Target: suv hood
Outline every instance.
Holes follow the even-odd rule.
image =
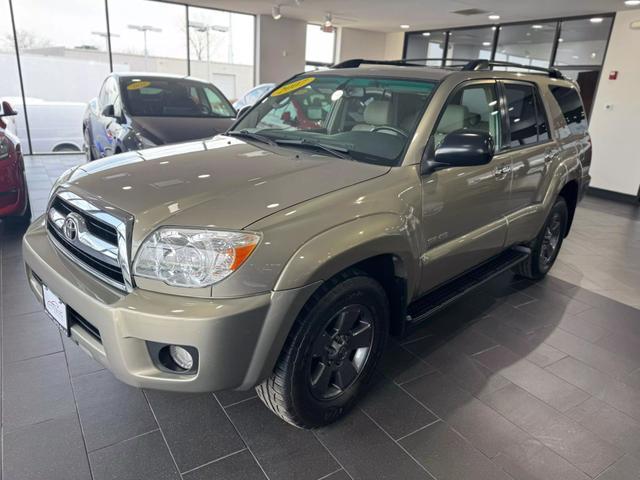
[[[248,143],[236,138],[220,136],[210,140],[160,147],[137,152],[129,152],[83,165],[75,170],[64,184],[81,195],[94,196],[135,216],[136,238],[162,224],[218,227],[232,229],[240,229],[266,216],[304,201],[387,173],[390,167],[373,165],[285,148]]]

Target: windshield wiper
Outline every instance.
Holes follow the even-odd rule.
[[[244,138],[248,138],[264,143],[268,144],[272,146],[276,146],[276,142],[272,139],[264,135],[261,135],[244,129],[242,130],[235,130],[227,131],[226,135],[234,136]]]
[[[331,146],[309,139],[274,139],[275,143],[279,145],[288,145],[309,147],[321,150],[333,156],[344,159],[352,159],[349,155],[350,151],[348,148]]]

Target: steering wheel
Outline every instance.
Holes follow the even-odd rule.
[[[375,132],[385,130],[391,131],[405,138],[408,138],[409,136],[407,133],[395,127],[389,126],[377,126],[370,130],[371,132]]]

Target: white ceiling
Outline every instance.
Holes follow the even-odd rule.
[[[300,6],[296,6],[293,0],[177,0],[188,3],[240,12],[259,14],[270,14],[272,5],[280,4],[283,17],[301,19],[310,22],[323,22],[326,11],[334,15],[334,25],[386,32],[400,31],[400,24],[409,24],[412,30],[426,29],[491,23],[486,14],[467,16],[450,13],[462,9],[477,8],[499,14],[503,22],[603,13],[626,9],[623,0],[303,0]]]

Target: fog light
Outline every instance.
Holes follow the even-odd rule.
[[[184,348],[176,345],[170,345],[169,349],[169,353],[173,361],[181,368],[185,370],[191,370],[193,367],[193,358],[191,354]]]

